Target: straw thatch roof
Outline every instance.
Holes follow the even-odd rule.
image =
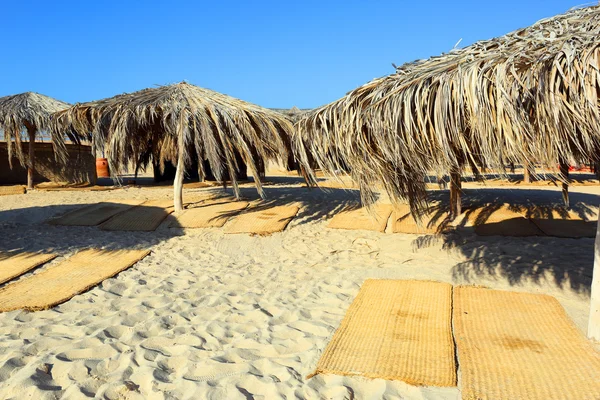
[[[372,81],[332,103],[315,110],[297,124],[299,138],[307,152],[313,155],[321,168],[332,174],[341,169],[348,168],[361,189],[365,203],[373,201],[375,184],[382,184],[393,200],[408,199],[414,212],[426,205],[425,176],[432,171],[440,175],[460,171],[465,166],[484,165],[503,174],[505,162],[539,162],[555,168],[558,162],[571,159],[597,161],[600,156],[600,112],[598,104],[600,89],[600,7],[594,6],[570,11],[499,38],[479,42],[441,56],[406,64],[398,68],[395,74]]]
[[[208,160],[213,174],[219,181],[228,175],[231,179],[235,192],[239,195],[236,177],[240,159],[246,163],[254,175],[258,191],[262,196],[262,191],[257,166],[262,160],[277,159],[285,160],[291,150],[289,138],[293,130],[292,122],[280,113],[206,89],[183,82],[176,84],[147,89],[102,100],[77,105],[54,116],[53,124],[55,131],[66,130],[73,131],[93,142],[97,150],[105,150],[113,173],[118,174],[130,165],[150,154],[157,160],[177,161],[180,154],[186,165],[190,163],[194,150],[200,160]],[[203,163],[199,162],[199,173],[203,174]]]
[[[294,122],[296,122],[306,115],[312,110],[310,109],[301,109],[295,106],[289,109],[272,108],[271,110],[276,111],[285,115],[291,120]]]
[[[34,135],[48,131],[51,114],[69,108],[70,104],[33,92],[28,92],[0,98],[0,128],[6,141],[9,155],[9,163],[12,167],[12,158],[15,153],[23,165],[25,164],[25,158],[21,147],[22,136],[25,131],[33,133]],[[51,139],[55,150],[59,154],[64,156],[66,151],[62,134],[52,134]]]

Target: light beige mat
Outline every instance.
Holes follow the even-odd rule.
[[[0,186],[0,196],[4,195],[8,195],[25,194],[26,190],[25,186],[19,185],[15,185],[17,186]]]
[[[498,208],[491,205],[467,210],[468,218],[467,226],[474,226],[475,233],[481,236],[512,236],[516,237],[539,236],[545,235],[537,226],[530,221],[522,214],[513,210],[506,204]]]
[[[198,228],[221,227],[232,217],[238,214],[243,210],[248,207],[249,203],[244,201],[236,201],[217,204],[208,204],[204,206],[196,207],[185,210],[170,223],[170,227],[177,228]]]
[[[571,321],[557,300],[550,296],[502,291],[471,287],[456,287],[454,291],[454,309],[453,313],[455,336],[461,373],[461,391],[464,399],[488,399],[492,400],[511,399],[545,400],[556,399],[600,399],[600,355]]]
[[[369,210],[368,208],[364,207],[352,210],[344,211],[337,213],[329,222],[327,228],[353,230],[366,230],[384,232],[386,228],[388,220],[392,212],[392,206],[388,204],[380,204],[374,206]]]
[[[7,282],[41,265],[55,258],[56,254],[45,254],[25,252],[5,252],[0,254],[0,284]]]
[[[173,212],[173,200],[150,200],[114,216],[99,226],[102,230],[115,231],[155,231],[166,217]]]
[[[132,207],[143,203],[145,200],[118,200],[120,201],[108,202],[104,202],[83,207],[68,213],[60,217],[51,219],[47,223],[54,225],[79,226],[96,226],[119,213],[131,208]]]
[[[453,229],[448,220],[447,219],[447,212],[439,212],[435,211],[429,212],[423,215],[419,225],[411,214],[409,205],[396,205],[392,216],[393,226],[392,228],[394,233],[421,234],[436,234],[445,233]]]
[[[225,229],[225,233],[246,233],[262,235],[267,235],[284,230],[297,214],[299,210],[299,206],[295,204],[291,205],[276,206],[265,208],[258,207],[249,209],[232,220]]]
[[[313,375],[323,373],[346,375],[359,375],[371,378],[379,378],[391,380],[400,380],[412,385],[435,386],[447,387],[456,385],[456,371],[454,347],[451,324],[452,288],[450,284],[426,281],[378,280],[366,280],[320,359]]]
[[[551,236],[568,238],[595,237],[597,226],[597,221],[586,221],[579,216],[576,212],[560,208],[537,207],[532,210],[528,210],[527,215],[534,224],[546,235]]]
[[[41,272],[8,285],[0,289],[0,312],[6,312],[18,309],[25,309],[34,311],[47,309],[64,302],[76,295],[84,292],[103,281],[130,267],[149,254],[150,250],[117,250],[113,251],[90,249],[81,251],[64,261]]]

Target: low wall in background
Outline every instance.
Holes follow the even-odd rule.
[[[59,163],[55,160],[52,145],[51,143],[35,143],[35,166],[34,183],[49,181],[56,182],[85,183],[96,184],[95,158],[92,154],[90,146],[71,144],[66,145],[68,152],[68,160],[64,165]],[[22,166],[17,157],[13,157],[12,162],[12,170],[9,166],[7,144],[6,142],[0,142],[0,184],[27,184],[27,168]],[[27,156],[29,144],[27,141],[22,144],[23,153]]]

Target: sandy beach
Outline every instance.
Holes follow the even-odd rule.
[[[415,387],[399,382],[322,374],[306,380],[365,279],[376,278],[433,280],[455,284],[476,284],[498,289],[550,294],[558,299],[582,333],[587,327],[594,240],[545,237],[481,237],[464,230],[440,237],[328,229],[327,220],[338,210],[359,200],[357,191],[307,189],[298,178],[280,176],[266,180],[267,201],[302,203],[301,211],[284,232],[265,237],[224,233],[222,228],[198,229],[170,229],[171,216],[154,232],[106,232],[95,228],[46,225],[45,220],[94,202],[133,199],[172,199],[171,188],[126,188],[110,191],[37,191],[0,198],[0,252],[13,249],[55,251],[60,257],[33,273],[60,262],[77,251],[88,247],[150,249],[152,254],[115,277],[53,309],[38,312],[16,311],[0,314],[0,398],[11,399],[100,398],[111,399],[354,399],[460,399],[460,388]],[[465,183],[465,200],[517,203],[560,204],[560,190],[555,187],[484,187]],[[596,219],[600,186],[571,186],[572,207]],[[187,189],[184,196],[195,196],[222,188]],[[244,187],[241,192],[250,199],[258,197],[252,187]]]

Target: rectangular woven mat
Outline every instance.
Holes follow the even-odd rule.
[[[573,238],[589,237],[592,238],[596,236],[597,221],[587,221],[573,211],[562,208],[540,207],[533,207],[526,215],[545,235],[558,237]]]
[[[393,222],[393,232],[396,233],[419,234],[437,234],[449,232],[453,228],[448,222],[446,212],[441,210],[439,211],[431,211],[422,216],[420,224],[415,220],[411,214],[409,205],[398,205],[394,207]]]
[[[596,236],[597,222],[585,221],[581,219],[530,219],[544,234],[550,236],[568,238],[580,238],[584,237],[588,238],[592,238]]]
[[[150,200],[116,215],[100,225],[101,230],[118,231],[155,231],[165,218],[173,212],[173,200]]]
[[[256,209],[250,208],[245,212],[233,219],[225,228],[225,233],[246,233],[262,235],[266,235],[278,232],[283,231],[298,213],[299,209],[299,205],[291,205],[276,206],[264,208],[258,207]]]
[[[519,212],[513,210],[506,204],[499,207],[491,205],[473,209],[466,210],[468,221],[468,225],[474,226],[475,233],[481,236],[512,236],[516,237],[537,236],[543,236],[544,234],[539,228]]]
[[[25,194],[26,190],[25,186],[20,185],[16,185],[14,186],[0,186],[0,196],[4,195],[8,195]]]
[[[26,252],[5,252],[0,254],[0,284],[7,282],[45,263],[50,261],[57,256],[54,254],[45,254]]]
[[[143,203],[143,200],[118,200],[120,201],[108,202],[104,202],[83,207],[68,213],[60,217],[49,220],[48,223],[54,225],[79,226],[96,226],[117,214],[131,208],[132,207]]]
[[[198,228],[221,227],[232,217],[238,214],[243,210],[248,207],[249,203],[244,201],[236,201],[217,204],[208,204],[204,206],[199,206],[185,210],[170,223],[170,227],[179,228]]]
[[[86,186],[82,187],[72,186],[68,186],[46,187],[42,187],[36,186],[36,190],[47,191],[51,192],[56,191],[109,191],[118,189],[120,187],[114,186]]]
[[[346,375],[359,375],[371,378],[379,378],[391,380],[400,380],[412,385],[421,385],[447,387],[456,386],[456,371],[454,345],[452,336],[451,319],[452,286],[450,284],[426,281],[378,280],[367,280],[362,286],[357,296],[348,310],[341,324],[323,353],[313,375],[323,373]]]
[[[116,250],[112,251],[104,250],[90,249],[81,251],[64,261],[41,272],[8,285],[0,289],[0,312],[5,312],[17,309],[25,309],[34,311],[47,309],[64,302],[76,295],[84,292],[103,281],[130,267],[149,254],[150,250]]]
[[[464,399],[526,399],[530,400],[571,399],[600,399],[600,355],[571,321],[557,300],[546,295],[501,291],[471,287],[455,287],[454,292],[454,309],[453,313],[455,336],[461,373],[461,391]]]
[[[386,228],[389,218],[392,212],[392,206],[388,204],[380,204],[373,206],[370,210],[364,207],[352,210],[339,212],[329,221],[328,228],[352,230],[366,230],[384,232]]]

